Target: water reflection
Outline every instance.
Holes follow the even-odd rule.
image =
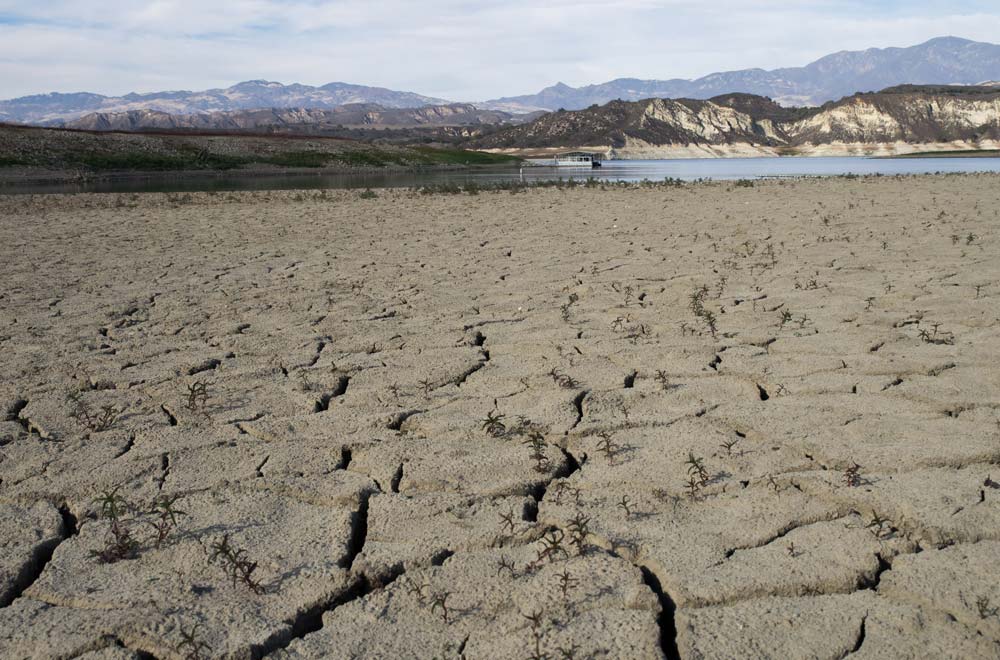
[[[940,158],[876,159],[856,157],[705,159],[605,161],[603,167],[594,169],[534,167],[489,168],[461,171],[398,172],[326,175],[211,176],[182,178],[166,175],[140,179],[53,184],[0,186],[0,194],[103,192],[171,192],[414,187],[445,184],[463,185],[468,183],[485,184],[522,180],[526,182],[572,178],[579,181],[592,177],[599,180],[622,181],[662,180],[668,178],[687,180],[707,179],[724,180],[781,177],[880,174],[884,175],[968,172],[1000,172],[1000,158]]]

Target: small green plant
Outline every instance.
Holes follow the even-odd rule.
[[[892,521],[881,517],[878,513],[873,511],[872,518],[866,525],[866,529],[870,530],[877,539],[883,539],[892,533]]]
[[[501,513],[500,515],[502,528],[507,528],[508,533],[513,533],[516,527],[516,523],[515,514],[512,508],[506,513]]]
[[[726,449],[727,456],[731,456],[733,450],[739,442],[741,438],[737,437],[732,439],[727,440],[720,444],[720,448]]]
[[[149,514],[155,518],[151,521],[146,522],[151,525],[155,533],[155,544],[158,549],[177,526],[177,517],[187,515],[184,511],[177,510],[174,505],[181,498],[180,494],[169,497],[164,495],[156,499],[150,509]]]
[[[932,332],[929,332],[925,329],[920,329],[919,336],[925,343],[939,345],[954,345],[954,336],[952,333],[939,331],[940,323],[932,323]]]
[[[602,431],[598,434],[600,439],[598,442],[598,451],[604,454],[609,464],[613,464],[616,454],[620,451],[621,447],[614,442],[612,434],[607,431]]]
[[[693,452],[689,452],[688,457],[685,462],[687,466],[687,472],[689,476],[697,479],[699,488],[707,486],[710,480],[710,476],[704,464],[704,459],[695,456]]]
[[[444,623],[448,624],[449,611],[447,604],[447,600],[451,594],[449,591],[441,591],[433,594],[431,598],[431,613],[434,613],[437,609],[441,609],[441,615]]]
[[[429,397],[431,392],[434,387],[434,383],[428,379],[423,379],[418,382],[421,387],[425,397]]]
[[[536,610],[528,614],[521,615],[528,620],[530,624],[533,648],[532,654],[527,658],[530,660],[549,660],[549,655],[543,652],[541,647],[542,641],[542,636],[543,614],[542,610]]]
[[[579,510],[575,516],[571,519],[568,526],[570,533],[570,542],[576,549],[579,554],[584,554],[586,547],[586,542],[590,533],[589,528],[590,518],[585,516]]]
[[[497,411],[492,411],[481,421],[481,427],[490,437],[501,437],[505,434],[507,429],[503,421],[505,416]]]
[[[529,447],[531,459],[535,461],[535,471],[542,473],[547,472],[550,466],[550,461],[546,455],[545,450],[548,445],[543,435],[537,431],[532,431],[522,443]]]
[[[658,370],[656,373],[655,378],[657,382],[660,386],[663,391],[668,391],[674,387],[671,382],[669,375],[666,371],[662,370]]]
[[[497,571],[496,575],[499,576],[504,570],[508,571],[511,577],[516,577],[516,571],[514,561],[502,555],[497,561]]]
[[[557,481],[552,488],[553,498],[556,504],[561,504],[564,495],[572,495],[574,498],[577,505],[579,505],[582,492],[581,488],[575,488],[565,481]]]
[[[92,410],[82,398],[82,394],[78,391],[67,394],[67,399],[74,405],[69,416],[78,423],[93,432],[102,432],[110,429],[115,423],[123,411],[112,405],[104,405],[97,411]]]
[[[562,373],[554,367],[549,373],[550,376],[556,384],[565,389],[574,389],[579,387],[579,382],[567,375]]]
[[[182,640],[178,647],[178,652],[183,655],[184,660],[207,660],[210,656],[211,649],[208,644],[203,641],[198,634],[198,630],[201,624],[198,623],[188,630],[182,628],[180,633]]]
[[[618,503],[617,506],[622,509],[625,513],[626,518],[630,518],[632,513],[632,503],[630,499],[627,495],[624,495]]]
[[[714,313],[705,307],[704,303],[709,293],[708,286],[702,286],[694,291],[689,297],[689,306],[693,314],[701,320],[714,338],[717,334],[717,319]]]
[[[559,588],[563,598],[564,603],[568,603],[569,591],[578,584],[577,580],[571,576],[568,569],[564,569],[562,572],[557,574],[559,581]]]
[[[699,497],[701,488],[701,482],[696,476],[690,475],[684,485],[688,492],[688,496],[692,499],[696,499]]]
[[[556,557],[561,556],[565,559],[570,558],[568,553],[562,544],[566,534],[558,528],[554,528],[547,531],[540,540],[542,544],[542,548],[537,551],[537,557],[535,563],[541,563],[543,560],[554,561]]]
[[[104,549],[94,553],[103,563],[113,563],[120,560],[133,558],[138,555],[139,543],[134,537],[132,526],[133,521],[127,516],[132,512],[132,507],[126,499],[119,494],[120,485],[109,491],[104,491],[94,502],[100,505],[100,514],[102,518],[108,521],[108,530],[106,535]]]
[[[429,585],[425,583],[423,584],[416,582],[415,580],[409,579],[406,588],[408,593],[416,598],[419,604],[423,606],[426,605],[426,598],[424,594],[425,590],[429,589]]]
[[[796,548],[793,541],[790,541],[786,547],[786,552],[789,556],[794,558],[801,554]]]
[[[978,597],[976,603],[977,612],[981,619],[985,619],[991,617],[996,617],[1000,618],[1000,607],[995,607],[991,605],[991,599],[988,597]]]
[[[259,595],[264,593],[265,589],[253,576],[258,566],[257,562],[248,560],[245,550],[233,547],[229,541],[229,535],[227,534],[220,539],[212,543],[209,563],[218,563],[227,576],[232,580],[233,588],[241,581],[251,592]]]
[[[792,321],[793,316],[791,312],[787,310],[781,310],[779,318],[779,327],[784,327],[788,323]]]
[[[378,196],[376,192],[369,188],[359,194],[359,198],[367,200],[368,199],[376,199]]]

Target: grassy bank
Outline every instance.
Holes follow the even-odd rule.
[[[0,176],[20,168],[83,172],[98,175],[109,173],[149,173],[286,169],[328,169],[348,171],[362,169],[409,169],[516,164],[519,158],[451,148],[441,149],[424,146],[375,145],[358,141],[327,138],[305,138],[257,135],[188,135],[103,133],[8,126],[0,126]]]

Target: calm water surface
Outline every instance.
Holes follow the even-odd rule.
[[[329,175],[230,176],[195,178],[173,178],[166,176],[135,180],[58,184],[0,186],[0,194],[99,192],[169,192],[414,187],[448,183],[460,185],[473,182],[483,185],[493,183],[518,180],[530,181],[565,179],[583,180],[592,177],[600,180],[633,182],[645,180],[662,181],[665,177],[686,180],[708,179],[723,180],[783,177],[880,174],[884,175],[969,172],[1000,172],[1000,158],[943,158],[875,159],[859,157],[787,157],[783,158],[744,158],[606,161],[603,167],[595,170],[539,167],[482,169],[467,171],[447,171]]]

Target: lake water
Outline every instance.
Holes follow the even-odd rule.
[[[858,174],[900,175],[930,173],[979,172],[1000,172],[1000,158],[935,158],[875,159],[859,157],[785,157],[781,158],[746,158],[606,161],[602,168],[582,169],[537,167],[489,168],[464,171],[444,171],[377,173],[336,175],[217,176],[182,178],[167,175],[140,179],[63,184],[25,185],[0,185],[0,194],[100,192],[169,192],[412,187],[442,184],[464,184],[472,182],[482,185],[507,181],[522,180],[526,182],[572,178],[578,181],[592,177],[599,180],[635,182],[645,180],[661,181],[666,178],[689,180],[706,179],[723,180]]]

